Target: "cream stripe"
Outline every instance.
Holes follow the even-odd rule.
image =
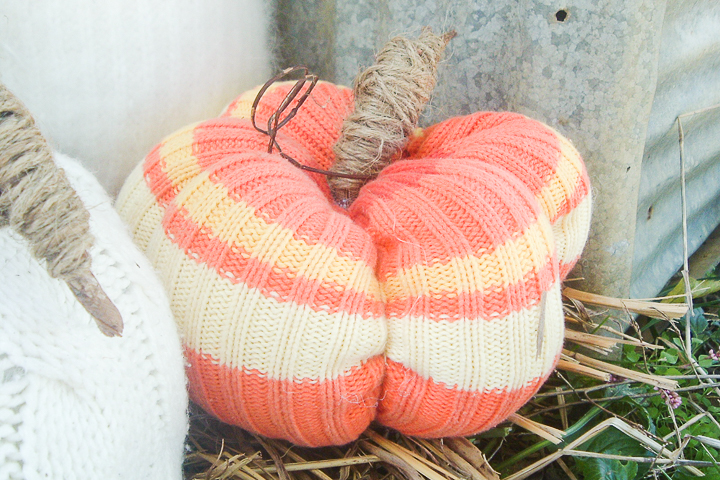
[[[188,126],[166,138],[160,146],[159,154],[164,162],[165,166],[163,170],[177,191],[180,191],[186,183],[194,178],[202,172],[197,160],[193,153],[193,146],[195,139],[194,135],[195,129],[200,123],[196,123]]]
[[[163,235],[154,235],[148,253],[171,295],[171,306],[186,345],[195,350],[211,355],[224,365],[258,370],[270,378],[280,380],[302,379],[331,380],[383,352],[387,336],[385,318],[364,319],[357,315],[316,312],[308,308],[266,297],[259,291],[242,284],[233,284],[205,266],[189,260],[180,249]]]
[[[238,99],[232,110],[227,112],[229,116],[241,119],[249,119],[251,114],[252,105],[262,86],[258,86],[241,94]],[[269,88],[267,92],[268,93],[284,83],[291,83],[289,82],[278,82]]]
[[[552,219],[556,217],[565,199],[573,195],[580,179],[583,168],[582,161],[576,149],[562,136],[557,132],[553,130],[553,132],[557,137],[560,144],[560,149],[558,163],[555,173],[548,184],[540,191],[536,197],[538,201],[550,219]]]
[[[435,381],[467,390],[484,390],[522,387],[530,381],[546,374],[552,369],[554,360],[562,346],[564,331],[564,320],[560,292],[560,284],[556,284],[551,291],[546,293],[545,314],[541,355],[536,358],[538,325],[540,314],[539,305],[509,315],[501,319],[487,321],[463,320],[450,322],[429,320],[419,317],[388,318],[388,345],[386,351],[387,357],[410,368],[426,379],[431,378]]]
[[[447,292],[464,293],[472,293],[495,287],[506,287],[520,282],[529,273],[537,270],[546,264],[553,253],[554,245],[552,231],[547,219],[543,218],[529,226],[521,236],[507,241],[493,250],[486,253],[480,252],[479,256],[473,255],[452,258],[449,262],[430,265],[422,265],[416,264],[409,268],[403,269],[396,274],[388,277],[382,287],[388,301],[426,295],[442,294]]]
[[[589,193],[575,209],[555,223],[552,227],[556,243],[557,250],[560,263],[565,264],[569,263],[577,259],[581,254],[584,248],[589,232],[591,220],[591,215],[592,199]]]
[[[151,236],[159,229],[162,233],[162,219],[165,211],[157,204],[157,199],[147,185],[143,178],[143,166],[141,162],[129,175],[117,199],[115,207],[129,229],[135,243],[141,251],[146,252]]]
[[[341,255],[336,248],[323,245],[319,243],[312,245],[294,236],[294,231],[275,223],[268,223],[249,205],[242,201],[235,201],[230,198],[226,187],[210,180],[207,172],[201,172],[176,198],[176,202],[186,208],[193,222],[208,229],[212,236],[229,244],[240,246],[254,258],[310,279],[336,283],[344,287],[351,286],[352,278],[374,276],[373,268],[362,261]],[[328,269],[308,269],[306,260],[310,254],[324,259]],[[366,293],[377,300],[381,299],[380,289],[376,282],[371,282]],[[355,224],[349,227],[359,229]],[[368,235],[367,242],[371,242]]]

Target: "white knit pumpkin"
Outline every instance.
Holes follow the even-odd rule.
[[[187,430],[187,399],[181,347],[165,294],[150,265],[132,243],[105,193],[95,179],[74,161],[56,154],[56,161],[64,170],[91,214],[90,225],[96,241],[92,252],[93,272],[122,315],[125,325],[122,337],[108,338],[99,331],[94,321],[76,300],[64,282],[50,277],[42,264],[32,257],[24,240],[9,228],[0,228],[0,479],[180,479],[185,435]]]

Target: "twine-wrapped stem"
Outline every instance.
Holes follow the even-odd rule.
[[[448,42],[455,36],[455,31],[437,36],[427,27],[416,40],[399,37],[394,38],[378,53],[375,64],[362,73],[354,83],[355,111],[344,121],[340,137],[334,147],[336,159],[330,171],[337,173],[365,176],[365,179],[330,176],[328,182],[335,200],[341,205],[347,207],[353,202],[362,186],[370,179],[375,177],[404,147],[418,123],[420,115],[429,99],[436,82],[438,64]]]
[[[29,112],[5,86],[0,83],[0,227],[10,226],[28,240],[31,251],[36,258],[45,260],[48,272],[52,277],[64,280],[85,309],[94,317],[101,331],[107,336],[116,336],[121,334],[123,326],[121,315],[91,272],[91,258],[88,252],[94,241],[89,229],[89,214],[82,202],[70,185],[63,171],[54,163],[51,150],[35,124]]]

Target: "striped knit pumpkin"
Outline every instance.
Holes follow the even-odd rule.
[[[568,141],[548,127],[515,113],[481,113],[452,119],[417,133],[401,156],[365,187],[347,212],[334,204],[324,176],[302,171],[278,155],[267,153],[267,137],[254,130],[248,119],[257,90],[240,95],[219,118],[192,125],[164,139],[129,176],[116,205],[165,283],[184,341],[191,397],[218,418],[260,434],[312,446],[346,443],[357,438],[373,419],[407,434],[428,437],[468,435],[493,427],[525,403],[553,370],[564,338],[560,283],[580,255],[588,233],[590,213],[589,183],[582,161]],[[283,151],[307,166],[329,169],[342,121],[353,108],[351,90],[320,82],[296,117],[277,134]],[[273,113],[291,86],[280,82],[264,96],[256,112],[261,123]]]

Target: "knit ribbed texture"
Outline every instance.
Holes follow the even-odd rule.
[[[92,250],[92,271],[125,320],[123,337],[107,338],[98,330],[92,317],[75,298],[65,282],[51,277],[43,264],[33,256],[26,241],[10,228],[0,229],[0,479],[36,480],[135,479],[181,480],[185,437],[187,430],[187,398],[181,345],[164,290],[147,259],[136,248],[107,196],[94,178],[77,163],[57,154],[55,158],[90,213],[89,225],[95,241]]]
[[[496,425],[528,400],[553,369],[564,339],[559,283],[579,257],[588,233],[590,214],[589,182],[579,155],[566,140],[546,126],[517,114],[484,113],[450,119],[415,135],[402,158],[364,187],[348,212],[333,204],[325,177],[300,170],[267,149],[267,137],[255,131],[247,119],[257,90],[241,95],[219,118],[193,125],[164,139],[130,175],[116,205],[165,283],[184,340],[192,398],[221,419],[267,436],[285,438],[302,445],[342,444],[354,440],[374,419],[408,434],[432,437],[473,434]],[[351,90],[320,82],[298,114],[276,137],[284,152],[307,166],[328,170],[333,161],[332,148],[343,120],[353,108]],[[260,126],[276,108],[291,86],[277,83],[263,98],[257,113]]]

